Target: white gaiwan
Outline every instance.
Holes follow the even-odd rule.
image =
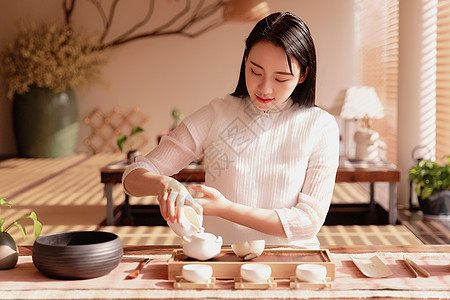
[[[193,208],[189,206],[184,206],[181,215],[180,223],[173,223],[168,221],[169,226],[176,234],[182,238],[182,242],[183,252],[186,256],[200,260],[206,260],[216,257],[221,251],[221,247],[223,242],[221,236],[217,237],[210,233],[205,233],[202,225],[203,219],[202,215],[197,214]]]

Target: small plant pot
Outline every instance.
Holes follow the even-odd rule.
[[[133,163],[136,157],[141,155],[141,152],[137,150],[130,150],[127,154],[127,159],[129,163]]]
[[[15,267],[17,263],[19,254],[17,246],[14,240],[10,234],[6,232],[1,232],[0,235],[0,270],[2,270],[11,269]]]
[[[421,206],[422,211],[425,216],[433,216],[450,217],[450,191],[443,191],[439,192],[435,192],[427,198],[423,199],[419,198],[420,208]]]

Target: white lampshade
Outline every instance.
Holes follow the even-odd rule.
[[[266,1],[258,0],[229,0],[224,4],[223,13],[223,19],[226,21],[239,22],[258,21],[263,18],[269,15],[270,11],[269,7]]]
[[[348,89],[345,94],[344,103],[341,110],[340,117],[344,119],[361,119],[365,118],[374,119],[379,119],[385,117],[384,109],[376,92],[374,88],[369,86],[356,86]]]

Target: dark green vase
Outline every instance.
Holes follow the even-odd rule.
[[[45,88],[39,88],[33,87],[30,92],[23,95],[15,95],[12,108],[13,112],[13,128],[18,152],[21,157],[40,158],[66,157],[72,154],[77,140],[78,130],[78,110],[77,101],[74,92],[70,89],[61,93],[57,93]]]

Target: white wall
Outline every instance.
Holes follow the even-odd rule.
[[[151,142],[148,150],[155,146],[157,134],[171,126],[170,112],[174,107],[178,108],[186,115],[206,104],[213,98],[232,92],[235,86],[242,57],[244,41],[254,24],[250,23],[228,23],[194,39],[177,36],[162,37],[136,41],[113,50],[109,64],[103,70],[103,78],[107,85],[97,84],[93,85],[86,91],[78,92],[80,116],[80,122],[97,106],[107,113],[117,106],[127,113],[134,107],[140,107],[150,119],[144,126],[145,133]],[[316,44],[318,59],[317,104],[326,109],[332,108],[334,99],[340,90],[356,83],[356,51],[354,46],[353,17],[354,0],[268,0],[272,11],[290,11],[301,17],[309,26]],[[30,18],[37,21],[47,18],[62,19],[61,1],[51,0],[22,0],[8,1],[0,0],[0,45],[15,38],[18,19]],[[16,153],[11,124],[11,103],[1,91],[0,96],[0,155],[10,155]],[[89,1],[80,1],[72,18],[76,27],[82,26],[91,31],[99,30],[100,20]],[[137,18],[136,14],[145,10],[147,1],[122,2],[121,16],[116,19],[114,31],[118,31]],[[82,122],[76,152],[90,151],[83,143],[91,132]],[[171,1],[155,1],[164,4],[156,14],[160,18],[171,13]]]

